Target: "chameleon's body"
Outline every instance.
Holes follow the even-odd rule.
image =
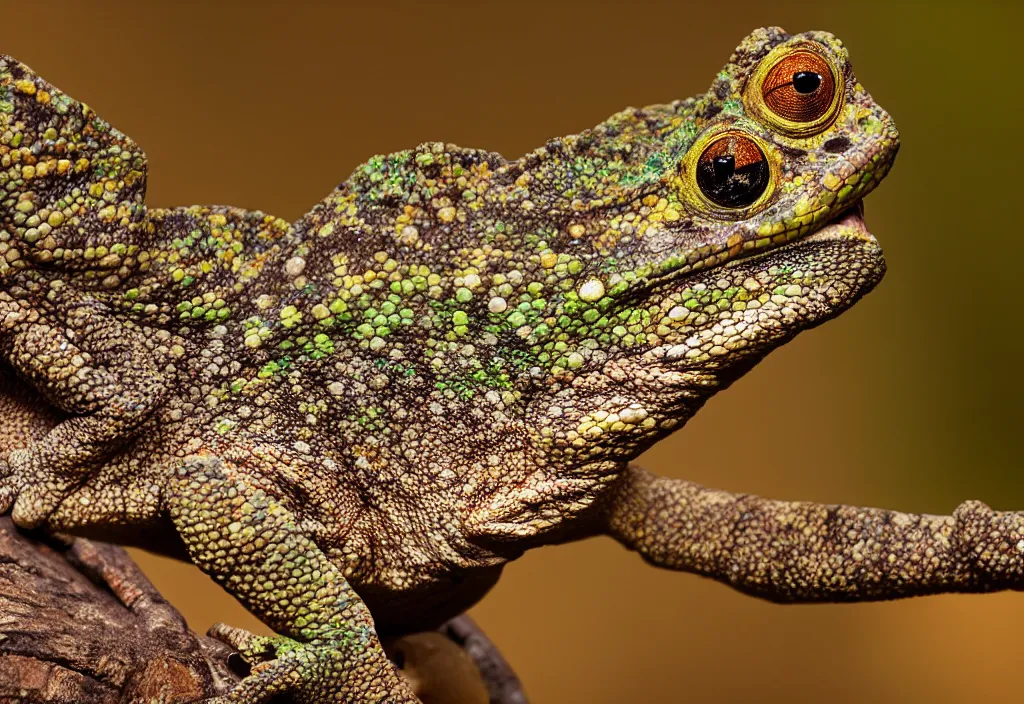
[[[276,650],[229,699],[249,703],[289,688],[303,701],[413,700],[382,653],[374,631],[428,626],[465,610],[495,582],[503,564],[532,546],[608,532],[660,565],[710,574],[753,593],[782,600],[881,598],[946,590],[990,590],[1020,583],[1022,518],[969,503],[954,517],[913,517],[879,511],[766,502],[652,478],[626,463],[689,418],[705,400],[797,333],[840,313],[876,284],[885,270],[881,251],[859,218],[859,201],[887,173],[899,143],[894,124],[856,81],[840,42],[823,32],[791,37],[771,28],[747,38],[705,96],[623,113],[582,134],[556,140],[517,161],[441,143],[372,159],[302,219],[292,225],[262,213],[228,208],[146,209],[146,159],[136,144],[12,59],[0,57],[0,357],[50,401],[49,432],[10,454],[3,487],[17,523],[106,536],[189,557],[288,639],[260,639],[225,627],[219,631],[253,659]]]

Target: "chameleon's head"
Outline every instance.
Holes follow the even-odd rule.
[[[861,200],[889,170],[898,148],[898,134],[891,118],[869,96],[855,78],[843,45],[830,34],[815,32],[790,37],[778,29],[757,30],[742,43],[706,95],[666,106],[625,111],[580,138],[574,149],[579,158],[593,160],[603,196],[578,209],[559,250],[580,255],[575,287],[563,300],[559,327],[566,331],[562,361],[569,383],[536,404],[542,443],[557,456],[586,462],[631,456],[681,424],[709,397],[795,334],[842,312],[881,280],[885,266],[879,246],[863,225]]]

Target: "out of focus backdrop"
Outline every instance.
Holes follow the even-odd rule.
[[[867,221],[886,249],[890,272],[877,290],[841,318],[797,338],[712,402],[689,425],[641,458],[653,470],[719,487],[777,497],[949,513],[962,499],[977,498],[1003,509],[1024,509],[1024,355],[1021,350],[1024,157],[1021,8],[1008,2],[812,2],[636,0],[477,2],[303,2],[168,0],[5,0],[0,8],[0,46],[135,138],[150,156],[150,203],[159,206],[218,203],[257,208],[295,220],[368,157],[438,139],[519,156],[555,136],[583,130],[626,106],[663,102],[704,91],[740,40],[753,28],[777,23],[791,32],[827,28],[847,43],[858,78],[897,121],[904,145],[893,172],[867,202]],[[509,566],[500,584],[471,613],[506,653],[535,703],[647,701],[740,702],[1017,702],[1024,687],[1024,594],[938,597],[886,604],[784,607],[763,603],[697,577],[654,570],[607,539],[536,551]],[[262,629],[239,605],[192,566],[135,552],[139,563],[198,631],[217,620]]]

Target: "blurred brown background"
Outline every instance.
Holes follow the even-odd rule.
[[[830,30],[846,41],[861,81],[896,118],[904,145],[894,171],[868,204],[868,221],[886,248],[890,271],[878,290],[842,318],[798,338],[713,402],[687,427],[642,458],[652,469],[726,488],[783,498],[864,504],[946,514],[962,499],[979,498],[1001,508],[1024,508],[1021,462],[1024,383],[1019,343],[1024,314],[1020,292],[1022,173],[1021,11],[1009,2],[810,2],[637,0],[574,2],[204,2],[5,0],[0,8],[0,50],[23,60],[137,140],[151,157],[151,204],[221,203],[263,209],[294,220],[368,157],[437,139],[519,155],[558,135],[582,130],[627,105],[662,102],[704,91],[740,40],[756,26]],[[504,650],[537,704],[666,700],[704,702],[1016,702],[1024,685],[1024,594],[942,597],[873,605],[782,607],[766,604],[693,576],[657,571],[605,539],[534,552],[507,568],[505,578],[473,614]],[[147,573],[200,631],[216,619],[259,628],[235,602],[192,567],[138,553]],[[762,419],[758,435],[736,435],[734,420]]]

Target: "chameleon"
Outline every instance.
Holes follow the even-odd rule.
[[[589,130],[554,140],[519,159],[438,142],[371,158],[296,223],[232,206],[148,207],[146,154],[128,137],[11,57],[0,57],[0,359],[53,415],[45,432],[33,433],[18,405],[4,420],[5,433],[32,436],[4,456],[0,471],[0,505],[21,526],[112,540],[193,561],[277,633],[266,637],[218,623],[210,632],[239,651],[252,669],[219,703],[256,704],[286,692],[297,702],[417,702],[381,646],[381,636],[434,627],[480,600],[506,565],[530,548],[607,534],[655,566],[703,575],[760,598],[781,602],[866,601],[948,592],[987,592],[1024,587],[1024,516],[968,500],[946,516],[760,498],[655,476],[632,462],[644,449],[683,426],[704,403],[794,336],[842,313],[872,289],[886,272],[882,249],[864,223],[862,201],[890,171],[900,143],[895,123],[856,79],[845,46],[832,34],[764,28],[744,38],[704,95],[621,112]],[[756,408],[736,421],[737,444],[756,434]],[[296,135],[305,148],[278,158],[315,158],[315,142]]]

